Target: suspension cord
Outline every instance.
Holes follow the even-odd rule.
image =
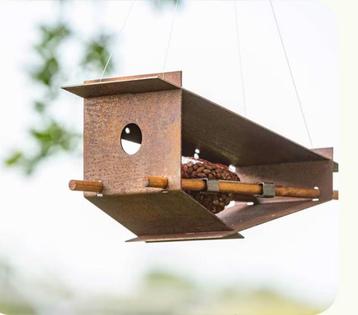
[[[131,4],[125,17],[122,25],[118,33],[118,35],[122,33],[124,30],[127,24],[129,17],[130,16],[134,6],[136,2],[136,0],[132,0]],[[113,54],[111,53],[108,58],[103,70],[100,80],[100,82],[101,82],[104,76],[111,59]]]
[[[164,78],[166,68],[167,64],[167,61],[169,53],[172,37],[174,26],[177,14],[178,5],[180,0],[175,0],[175,8],[173,14],[168,37],[167,45],[164,56],[163,67],[162,69],[163,77]]]
[[[285,58],[289,71],[292,82],[294,88],[302,118],[303,120],[306,131],[311,147],[313,147],[313,143],[311,135],[304,111],[302,102],[297,86],[293,72],[288,55],[280,28],[278,20],[272,0],[268,0],[270,4],[271,9],[276,26],[281,45],[284,53]]]
[[[246,117],[247,113],[246,98],[246,96],[243,66],[242,57],[242,53],[240,37],[239,20],[238,13],[237,0],[235,0],[234,3],[234,10],[235,22],[236,38],[237,50],[239,65],[240,77],[241,85],[242,103],[242,107],[243,113]]]

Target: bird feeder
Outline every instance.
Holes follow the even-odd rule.
[[[338,170],[338,166],[332,159],[333,149],[308,149],[289,140],[182,87],[181,72],[167,72],[156,74],[132,76],[86,81],[82,85],[63,87],[68,91],[82,97],[84,101],[84,180],[70,180],[70,189],[84,191],[85,198],[138,236],[130,241],[144,241],[148,242],[188,240],[243,238],[239,232],[278,218],[337,198],[337,192],[333,192],[333,172]],[[200,157],[211,162],[235,166],[241,182],[223,180],[197,179],[185,179],[181,177],[181,162],[183,156],[192,156],[196,150],[200,150]],[[201,191],[205,193],[225,192],[232,193],[235,201],[234,205],[217,214],[212,213],[188,194],[187,191]],[[122,145],[126,141],[136,142],[140,149],[134,154],[128,154]]]

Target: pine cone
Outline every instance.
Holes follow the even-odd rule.
[[[182,178],[202,178],[222,180],[240,181],[240,180],[237,174],[229,170],[228,166],[221,164],[217,163],[213,163],[203,159],[197,159],[191,158],[190,157],[191,161],[182,164],[181,170]],[[191,195],[191,196],[210,211],[214,213],[218,213],[223,210],[229,204],[232,199],[232,194],[228,193],[199,192],[188,191],[186,192]]]

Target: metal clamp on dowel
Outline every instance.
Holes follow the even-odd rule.
[[[262,194],[258,196],[260,197],[267,198],[271,198],[275,197],[275,184],[273,183],[269,183],[263,182],[262,184],[261,182],[262,188]]]
[[[205,179],[204,179],[206,183],[206,185],[207,191],[212,192],[220,192],[219,184],[219,180]]]

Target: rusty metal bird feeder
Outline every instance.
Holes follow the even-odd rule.
[[[156,74],[132,76],[86,81],[83,85],[63,87],[68,91],[84,98],[84,180],[73,180],[68,184],[72,190],[84,191],[84,197],[138,236],[130,241],[158,242],[165,241],[242,238],[239,232],[274,219],[338,198],[338,192],[333,191],[333,172],[338,171],[338,166],[333,160],[333,148],[310,150],[287,139],[182,87],[181,72],[168,72]],[[181,156],[191,156],[196,149],[200,149],[200,157],[212,162],[235,166],[241,182],[205,179],[185,179],[181,177]],[[235,204],[215,215],[189,195],[186,191],[227,192],[234,194]],[[121,145],[122,139],[142,145],[136,154],[127,154]]]

